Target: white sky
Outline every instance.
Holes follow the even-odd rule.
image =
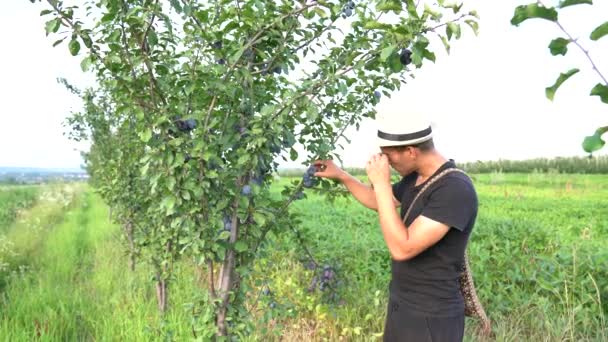
[[[608,107],[597,98],[588,96],[591,87],[600,81],[583,54],[572,45],[566,57],[551,57],[547,47],[551,39],[562,35],[556,25],[544,20],[533,20],[522,23],[518,29],[509,24],[516,5],[534,1],[514,1],[464,0],[465,7],[477,10],[481,17],[479,36],[474,36],[469,27],[463,27],[463,39],[452,43],[451,55],[447,56],[440,43],[435,41],[436,64],[428,63],[416,73],[416,79],[412,80],[389,100],[384,96],[381,106],[397,106],[405,113],[428,114],[433,123],[436,145],[445,156],[460,161],[486,160],[585,155],[581,147],[582,138],[608,122]],[[92,82],[82,74],[79,64],[81,57],[72,57],[64,44],[52,49],[52,39],[44,35],[44,18],[38,16],[42,7],[25,1],[12,1],[4,4],[0,16],[0,45],[3,51],[0,55],[0,166],[57,167],[78,167],[82,161],[76,144],[64,137],[62,123],[71,111],[79,108],[80,102],[55,80],[63,76],[78,87]],[[608,19],[608,1],[596,0],[594,6],[577,6],[561,11],[560,21],[590,52],[602,72],[608,76],[608,38],[589,44],[588,36],[592,29]],[[364,123],[360,131],[348,130],[352,142],[342,154],[346,166],[363,166],[369,155],[377,150],[375,143],[376,124],[371,120]],[[551,85],[559,74],[577,66],[582,70],[559,89],[553,103],[544,97],[544,87]],[[299,166],[299,163],[284,163],[283,166]]]

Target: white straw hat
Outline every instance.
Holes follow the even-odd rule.
[[[430,121],[422,115],[409,113],[405,114],[401,111],[392,110],[379,114],[376,118],[378,128],[377,135],[377,142],[380,147],[387,146],[414,145],[425,141],[431,139],[433,135]]]

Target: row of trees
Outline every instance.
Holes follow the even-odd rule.
[[[541,158],[525,160],[512,160],[480,161],[464,163],[458,165],[468,172],[473,173],[485,173],[496,172],[519,173],[546,172],[554,172],[574,174],[608,174],[608,156],[598,156],[593,158],[581,157],[567,157],[548,159],[550,158]]]
[[[494,172],[517,173],[532,173],[536,172],[547,173],[553,172],[573,174],[608,174],[608,156],[596,156],[592,158],[584,157],[539,158],[523,160],[508,160],[482,161],[459,163],[457,161],[457,166],[469,173],[490,173]],[[284,177],[295,177],[301,175],[303,169],[284,169],[279,171],[278,175]],[[346,168],[350,174],[361,176],[366,176],[366,172],[364,168],[354,168]],[[393,171],[393,175],[397,180],[400,176],[397,173]]]
[[[85,109],[72,115],[68,122],[73,140],[88,140],[92,144],[85,161],[93,185],[112,209],[112,217],[122,226],[133,269],[139,261],[152,265],[160,312],[167,310],[174,266],[185,257],[194,261],[207,281],[192,304],[193,336],[204,339],[248,333],[252,326],[244,303],[255,285],[247,276],[269,232],[284,233],[298,221],[289,209],[292,202],[303,197],[303,189],[311,187],[332,199],[332,182],[315,180],[295,181],[283,189],[281,199],[271,197],[268,190],[280,153],[287,152],[293,161],[298,157],[293,147],[297,141],[306,149],[307,163],[317,158],[339,158],[333,152],[347,126],[358,126],[363,118],[376,116],[374,107],[382,95],[389,96],[417,69],[436,58],[429,46],[431,38],[442,42],[448,50],[451,40],[461,38],[463,23],[477,31],[477,13],[464,11],[461,4],[449,4],[441,0],[425,5],[413,0],[345,1],[332,0],[304,1],[270,0],[249,1],[131,0],[95,0],[75,1],[47,0],[48,7],[41,14],[47,16],[46,33],[56,38],[55,46],[66,42],[71,55],[80,56],[82,69],[96,74],[97,87],[80,91],[66,83],[68,88],[83,99]]]

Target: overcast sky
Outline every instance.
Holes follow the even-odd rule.
[[[465,7],[478,10],[481,17],[479,37],[465,26],[462,40],[454,42],[449,57],[439,43],[435,42],[437,63],[428,63],[416,73],[416,79],[411,81],[389,99],[383,97],[380,107],[397,106],[405,115],[415,113],[427,115],[434,124],[436,146],[445,156],[460,161],[486,160],[585,155],[581,148],[582,138],[608,122],[608,107],[597,98],[588,96],[591,87],[600,81],[583,54],[572,45],[566,57],[551,57],[547,47],[551,39],[562,35],[556,25],[547,21],[535,20],[525,22],[517,28],[510,25],[514,7],[531,1],[510,1],[464,0]],[[38,15],[42,7],[23,0],[4,3],[0,16],[0,45],[3,51],[0,56],[0,166],[47,167],[78,167],[82,162],[78,150],[87,146],[78,146],[63,136],[62,122],[71,111],[80,108],[80,102],[55,81],[57,77],[64,77],[77,85],[89,85],[92,79],[82,74],[79,65],[80,59],[70,56],[65,45],[52,49],[52,39],[44,35],[44,19]],[[608,37],[592,44],[587,40],[591,30],[608,19],[608,1],[597,1],[595,6],[576,6],[563,11],[559,20],[590,52],[601,71],[608,75]],[[375,122],[368,120],[359,131],[349,130],[348,134],[352,141],[342,154],[346,166],[363,166],[370,154],[375,152]],[[577,66],[582,70],[559,89],[553,103],[544,97],[544,87],[551,85],[559,74]],[[296,166],[298,163],[284,163],[283,166]]]

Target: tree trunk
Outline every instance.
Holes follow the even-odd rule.
[[[129,221],[129,222],[125,224],[125,231],[126,235],[129,245],[130,258],[129,263],[129,267],[132,272],[136,271],[135,270],[136,258],[136,250],[133,237],[133,226],[132,222]]]
[[[220,280],[221,284],[219,290],[221,301],[217,315],[217,325],[219,333],[219,336],[227,336],[228,332],[226,324],[226,317],[229,297],[229,293],[231,289],[232,281],[232,277],[234,266],[234,251],[230,249],[227,253],[227,257],[223,265],[221,272]]]
[[[220,274],[218,278],[219,285],[218,287],[219,291],[218,295],[221,300],[216,316],[218,332],[219,336],[228,336],[228,331],[226,321],[226,317],[229,301],[229,295],[233,285],[233,274],[235,266],[235,253],[234,249],[228,249],[226,252],[226,257],[220,270]],[[238,202],[234,202],[234,213],[232,217],[231,235],[229,241],[233,246],[237,239],[238,233],[238,219],[237,215],[238,207]]]
[[[163,315],[166,312],[167,308],[167,284],[165,280],[161,279],[160,278],[160,274],[157,273],[157,280],[156,289],[157,299],[159,310]]]

